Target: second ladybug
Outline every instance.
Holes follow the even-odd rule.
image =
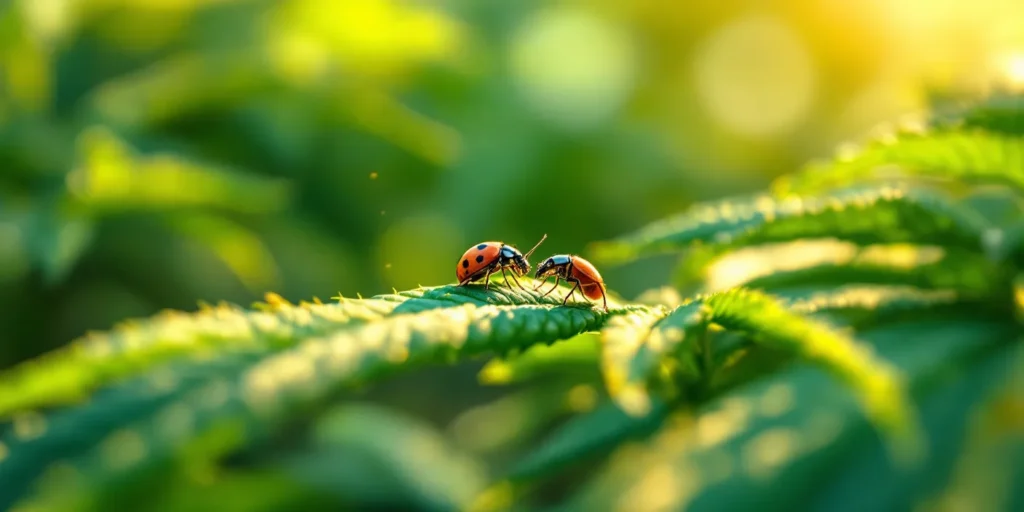
[[[550,257],[538,266],[534,279],[545,279],[553,275],[556,276],[555,285],[541,296],[546,296],[555,290],[558,286],[559,280],[563,279],[574,284],[572,289],[563,300],[563,306],[578,288],[583,296],[590,300],[602,299],[604,308],[607,312],[607,302],[605,292],[605,287],[602,277],[595,267],[588,261],[578,256],[562,254]],[[536,289],[543,285],[543,281],[533,289]]]
[[[502,242],[484,242],[476,245],[467,250],[457,264],[456,274],[460,287],[484,277],[485,283],[485,290],[489,288],[489,276],[500,269],[507,281],[506,268],[511,270],[513,280],[521,289],[525,289],[516,278],[516,274],[523,276],[529,273],[530,269],[528,258],[546,238],[546,233],[531,250],[524,254],[520,253],[517,249]]]

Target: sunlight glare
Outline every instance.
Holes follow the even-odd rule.
[[[1006,77],[1008,81],[1012,86],[1019,87],[1024,87],[1024,52],[1013,54],[1005,58],[1004,68]]]
[[[776,136],[794,128],[810,113],[816,90],[816,71],[811,57],[805,45],[787,24],[780,20],[762,16],[750,16],[735,20],[722,27],[705,42],[695,58],[695,77],[697,89],[704,106],[715,120],[726,128],[742,135],[757,137]]]

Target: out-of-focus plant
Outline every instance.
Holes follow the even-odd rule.
[[[1018,95],[924,121],[781,179],[765,195],[697,205],[680,215],[592,247],[593,260],[608,265],[659,253],[684,253],[672,287],[654,290],[632,303],[612,292],[607,311],[584,304],[560,304],[567,287],[547,296],[505,288],[437,286],[364,298],[292,304],[275,295],[250,310],[224,304],[193,313],[172,312],[98,333],[0,374],[0,414],[8,423],[0,448],[0,504],[22,510],[192,509],[205,508],[283,509],[392,508],[427,510],[533,508],[554,502],[574,510],[657,510],[753,508],[905,509],[917,507],[1013,510],[1024,501],[1018,481],[1024,473],[1020,389],[1024,240],[1024,104]],[[445,432],[386,409],[337,404],[364,387],[423,366],[466,362],[492,356],[479,378],[486,383],[522,386],[509,396],[466,412]]]
[[[428,166],[446,165],[458,152],[458,139],[451,129],[406,105],[398,95],[411,90],[414,76],[427,66],[457,66],[469,35],[458,21],[436,8],[388,0],[267,2],[243,0],[175,3],[119,0],[38,2],[17,0],[0,5],[0,220],[0,303],[10,308],[0,323],[18,343],[0,347],[0,367],[53,347],[59,331],[82,323],[101,326],[112,310],[137,311],[202,296],[230,295],[238,300],[277,287],[301,288],[309,278],[294,262],[296,252],[315,252],[322,261],[309,265],[351,286],[352,247],[367,237],[358,233],[339,242],[330,223],[366,217],[368,212],[347,211],[342,219],[324,219],[324,208],[308,207],[309,189],[335,190],[340,204],[355,198],[333,176],[354,174],[316,156],[356,133],[385,141]],[[78,302],[80,293],[102,294],[107,289],[119,300]],[[87,321],[65,311],[86,305],[100,316]],[[316,184],[324,175],[335,181],[330,187]],[[198,257],[187,270],[175,262]],[[49,314],[39,313],[42,302],[54,306]],[[334,131],[339,137],[324,141],[323,133]]]

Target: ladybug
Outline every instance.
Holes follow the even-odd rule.
[[[573,288],[563,300],[563,306],[571,295],[572,296],[578,287],[582,295],[588,299],[595,300],[599,298],[603,300],[604,308],[607,312],[607,301],[605,293],[605,285],[599,272],[590,262],[578,256],[562,254],[550,257],[538,266],[534,279],[545,279],[553,275],[557,277],[553,288],[541,296],[546,296],[555,290],[558,286],[559,280],[563,279],[574,284]],[[541,281],[534,289],[538,289],[545,281]]]
[[[521,288],[525,289],[516,278],[517,273],[522,276],[528,274],[530,270],[529,257],[538,246],[547,238],[546,233],[529,252],[524,255],[515,248],[500,242],[493,241],[480,243],[468,249],[459,260],[456,270],[456,275],[459,282],[458,286],[463,286],[471,282],[476,281],[483,277],[485,281],[485,290],[489,289],[489,275],[500,269],[507,282],[506,268],[511,269],[513,281]]]

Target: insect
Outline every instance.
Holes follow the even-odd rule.
[[[485,283],[485,290],[489,289],[489,276],[500,269],[503,275],[507,281],[506,269],[511,269],[513,281],[521,288],[525,289],[516,278],[516,274],[522,276],[528,274],[530,270],[529,257],[540,244],[547,238],[546,233],[529,252],[524,255],[515,248],[500,242],[493,241],[480,243],[468,249],[460,259],[457,265],[456,274],[460,287],[484,277]]]
[[[588,299],[595,300],[599,298],[603,300],[604,308],[607,312],[607,301],[605,293],[605,285],[599,272],[590,262],[578,256],[562,254],[550,257],[538,266],[534,279],[545,279],[553,275],[556,276],[555,285],[541,296],[546,296],[555,290],[558,286],[559,280],[563,279],[574,284],[573,288],[563,300],[563,306],[578,288],[582,295]],[[545,281],[541,281],[533,290],[537,290]]]

